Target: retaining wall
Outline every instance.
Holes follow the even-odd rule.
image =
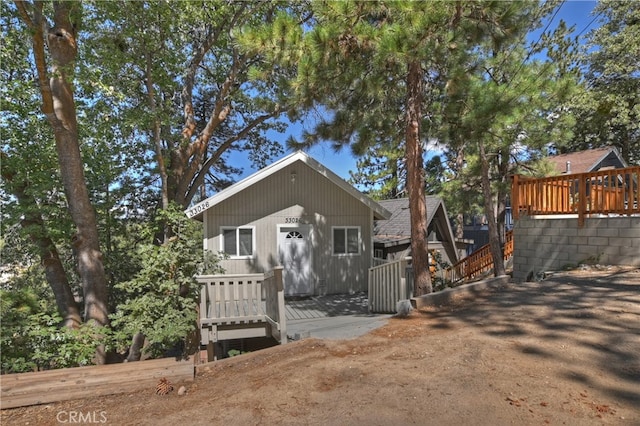
[[[4,409],[91,397],[130,392],[146,388],[151,395],[162,377],[174,384],[175,392],[182,383],[194,381],[194,360],[182,361],[171,358],[106,365],[100,365],[23,373],[1,375],[2,385],[0,392],[0,408]]]
[[[581,263],[597,263],[605,265],[627,265],[640,266],[640,217],[614,217],[586,218],[583,227],[578,227],[577,217],[540,217],[523,215],[516,221],[514,229],[514,260],[513,279],[518,282],[527,281],[546,271],[555,271],[577,266]]]

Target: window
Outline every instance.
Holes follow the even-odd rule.
[[[350,254],[360,254],[360,227],[333,227],[333,255]]]
[[[221,251],[233,258],[236,257],[252,257],[254,249],[254,228],[239,228],[225,227],[222,228]]]
[[[304,239],[304,237],[300,232],[296,231],[290,231],[286,236],[285,238],[288,239]]]

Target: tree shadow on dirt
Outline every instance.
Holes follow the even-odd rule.
[[[461,321],[467,327],[473,327],[485,334],[500,339],[508,339],[517,351],[541,360],[550,360],[558,367],[557,374],[576,383],[598,389],[616,399],[640,406],[640,269],[589,275],[565,273],[554,275],[541,282],[513,284],[480,292],[471,300],[456,301],[432,310],[424,310],[419,312],[430,319],[430,327],[436,329],[446,329]]]

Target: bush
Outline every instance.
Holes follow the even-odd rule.
[[[203,259],[200,231],[197,222],[187,218],[182,211],[174,207],[159,214],[157,222],[173,230],[174,236],[160,246],[153,244],[152,230],[148,230],[149,242],[139,247],[139,255],[143,263],[142,268],[133,279],[116,285],[116,289],[125,293],[125,301],[119,304],[111,318],[111,322],[119,348],[123,349],[128,346],[132,336],[139,332],[145,335],[150,344],[144,350],[153,357],[159,356],[184,342],[189,333],[195,330],[196,320],[196,306],[199,295],[199,288],[193,276],[203,272],[203,265],[207,264],[209,273],[217,272],[218,258],[211,255]]]
[[[0,348],[2,352],[1,373],[13,373],[60,368],[82,366],[92,364],[97,347],[108,338],[105,330],[89,324],[84,324],[77,329],[61,328],[62,318],[56,313],[44,312],[37,302],[38,298],[30,289],[0,291],[0,312],[2,316],[2,327],[0,335]]]

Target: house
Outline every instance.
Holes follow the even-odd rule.
[[[225,253],[227,257],[221,264],[227,274],[265,273],[277,266],[284,266],[284,292],[288,296],[349,293],[367,290],[367,270],[372,266],[374,220],[385,219],[391,215],[386,209],[354,188],[334,173],[302,151],[298,151],[266,167],[187,210],[186,215],[203,222],[203,244],[205,250]]]
[[[554,166],[556,175],[562,175],[593,172],[602,170],[622,168],[629,166],[615,147],[604,147],[546,157],[545,160]],[[478,215],[465,218],[464,233],[464,238],[473,239],[475,243],[471,248],[470,254],[489,242],[488,233],[488,228],[486,216],[482,215]],[[510,204],[511,200],[507,200],[505,216],[505,230],[511,230],[514,226],[514,222]]]
[[[557,174],[569,174],[595,172],[600,170],[622,168],[628,167],[628,165],[615,147],[605,147],[547,157],[546,160],[554,165]]]
[[[392,214],[388,219],[375,220],[374,243],[375,257],[388,260],[401,258],[405,256],[410,256],[411,230],[411,224],[409,210],[409,199],[405,198],[385,200],[377,202]],[[464,254],[465,246],[457,247],[455,238],[449,221],[444,203],[440,198],[433,196],[426,196],[428,232],[428,248],[439,252],[443,261],[452,264],[456,263],[460,257],[460,250]]]

